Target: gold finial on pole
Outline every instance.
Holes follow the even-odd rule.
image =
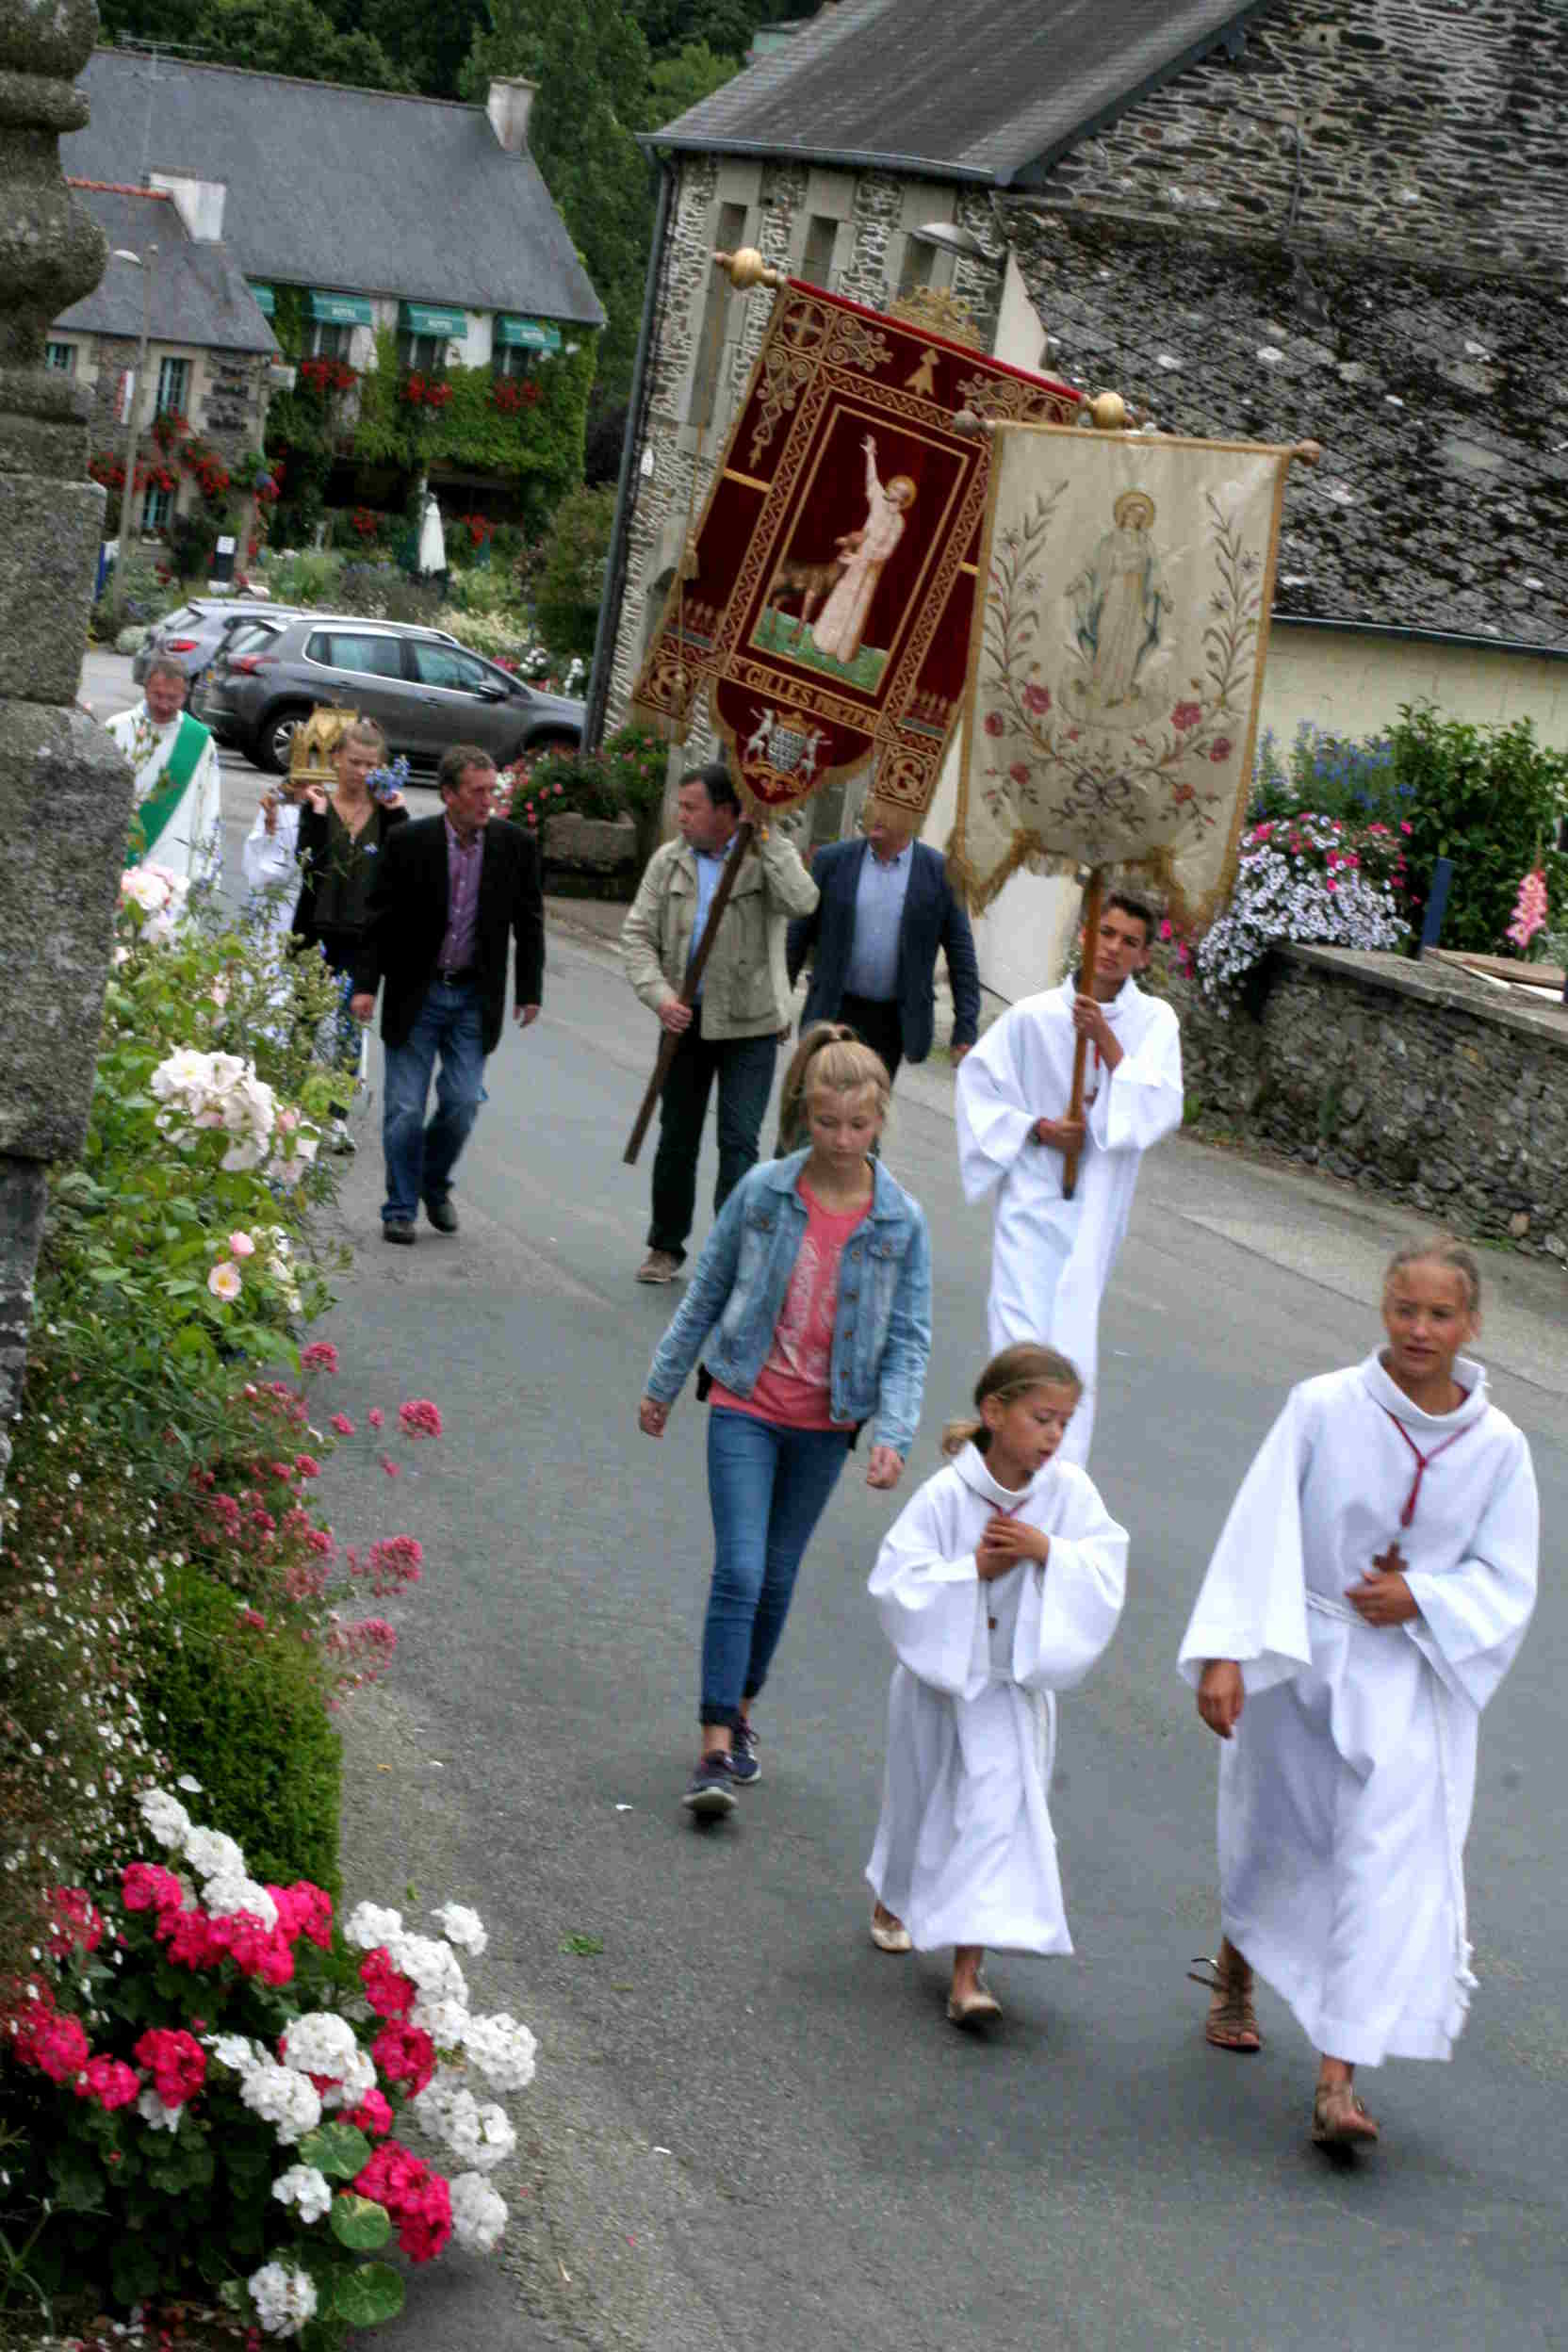
[[[971,409],[966,408],[954,413],[952,419],[953,430],[965,437],[990,439],[994,437],[995,422]]]
[[[785,283],[785,274],[765,260],[756,248],[743,247],[731,253],[718,252],[713,254],[714,265],[725,270],[733,287],[741,291],[748,291],[759,285],[775,289]]]
[[[1094,429],[1104,432],[1119,432],[1127,429],[1131,420],[1126,402],[1120,395],[1113,391],[1102,391],[1094,396],[1086,405]]]
[[[1323,456],[1322,445],[1315,440],[1308,439],[1294,445],[1290,453],[1296,460],[1308,466],[1316,466]]]

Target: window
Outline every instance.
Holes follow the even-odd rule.
[[[711,273],[694,372],[688,419],[693,426],[706,426],[713,416],[725,342],[730,288],[727,275],[715,269]],[[722,205],[714,239],[714,250],[734,252],[743,243],[747,207],[736,203]]]
[[[169,489],[150,484],[145,495],[142,527],[143,535],[152,535],[164,529],[172,518],[173,504],[173,493]]]
[[[906,237],[898,290],[900,297],[932,285],[936,249],[911,236]]]
[[[523,346],[497,342],[493,348],[492,369],[495,376],[519,381],[531,377],[535,371],[536,352]]]
[[[805,280],[826,290],[831,290],[832,267],[839,222],[831,216],[812,216],[809,220],[801,265],[800,273]]]
[[[160,362],[155,410],[156,415],[174,412],[184,415],[187,410],[190,375],[190,363],[183,358],[166,357]]]
[[[482,662],[460,649],[416,640],[411,645],[416,676],[421,684],[451,691],[473,693],[497,682]]]
[[[405,370],[428,373],[440,371],[446,367],[449,342],[447,337],[399,331],[398,349],[400,363]]]
[[[77,347],[73,343],[51,341],[46,344],[45,364],[47,369],[73,376],[76,373]]]
[[[313,319],[309,326],[309,356],[348,361],[351,355],[352,329],[351,325]]]
[[[368,675],[399,678],[402,674],[398,639],[374,633],[335,630],[314,632],[306,646],[307,659],[329,666]]]

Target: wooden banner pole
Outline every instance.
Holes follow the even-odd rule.
[[[743,819],[733,837],[733,844],[711,901],[702,937],[690,961],[679,1002],[693,1006],[718,927],[742,864],[752,844],[756,827],[750,819]],[[626,1165],[635,1164],[654,1111],[673,1064],[682,1032],[662,1031],[657,1062],[622,1158]]]
[[[1098,867],[1091,870],[1084,902],[1083,937],[1077,985],[1080,992],[1093,993],[1095,966],[1103,893],[1103,871]],[[1083,1118],[1086,1054],[1089,1040],[1081,1033],[1076,1039],[1069,1117],[1076,1121]],[[1066,1152],[1063,1178],[1063,1197],[1068,1200],[1074,1198],[1080,1154],[1075,1149]]]

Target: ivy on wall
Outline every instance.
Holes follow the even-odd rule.
[[[452,366],[433,377],[411,375],[400,367],[395,332],[383,328],[376,335],[377,364],[349,392],[301,378],[292,392],[275,396],[269,411],[266,441],[269,453],[309,458],[324,482],[321,460],[396,467],[412,478],[445,466],[492,476],[518,495],[529,522],[536,527],[581,479],[587,408],[596,358],[593,336],[586,333],[578,351],[558,353],[523,383],[495,376],[490,368]],[[304,297],[300,289],[278,287],[273,326],[281,346],[296,366],[305,342]]]

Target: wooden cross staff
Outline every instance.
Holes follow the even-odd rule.
[[[754,840],[756,827],[748,817],[738,825],[710,905],[701,938],[689,963],[678,1002],[694,1006],[707,962],[736,878]],[[682,1033],[663,1029],[657,1060],[623,1156],[623,1164],[635,1165],[654,1111],[673,1064]]]
[[[1091,870],[1084,902],[1083,939],[1078,977],[1078,990],[1091,994],[1103,895],[1103,869],[1097,867]],[[1075,1121],[1083,1119],[1086,1055],[1089,1039],[1082,1032],[1076,1037],[1068,1117]],[[1063,1197],[1069,1200],[1074,1198],[1080,1152],[1075,1147],[1066,1152],[1063,1176]]]

